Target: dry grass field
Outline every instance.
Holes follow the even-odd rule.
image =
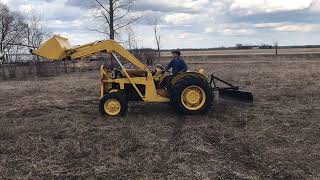
[[[199,51],[185,51],[181,52],[186,56],[197,56],[195,57],[204,56],[215,56],[234,55],[273,55],[277,52],[276,51],[275,49],[244,49],[240,50],[219,50]],[[283,55],[297,55],[316,54],[320,54],[320,48],[282,48],[278,49],[278,54]],[[161,54],[164,56],[171,56],[171,52],[170,51],[166,51]]]
[[[0,179],[7,179],[204,179],[240,179],[244,180],[267,179],[285,180],[320,179],[320,56],[309,55],[307,56],[259,56],[202,58],[198,59],[186,58],[191,69],[203,68],[208,72],[239,85],[244,89],[252,91],[255,96],[255,103],[252,105],[229,102],[216,99],[210,113],[199,116],[180,116],[167,104],[158,104],[130,103],[127,116],[120,118],[101,117],[98,112],[99,80],[98,72],[94,71],[73,73],[57,77],[33,79],[25,81],[0,81]]]

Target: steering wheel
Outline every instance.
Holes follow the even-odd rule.
[[[169,72],[169,69],[165,71],[163,70],[165,70],[162,66],[158,65],[157,64],[158,69],[159,67],[164,75],[165,72]]]

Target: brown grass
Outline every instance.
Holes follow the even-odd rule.
[[[212,56],[231,55],[273,55],[277,52],[276,51],[275,49],[244,49],[240,50],[210,50],[204,51],[200,50],[196,51],[197,50],[187,51],[183,51],[182,54],[186,56],[195,56],[199,57],[206,56]],[[297,55],[316,54],[320,54],[320,48],[290,48],[284,49],[286,48],[281,48],[279,49],[278,50],[278,54],[281,55]],[[171,56],[171,52],[169,51],[165,51],[161,53],[164,56]]]
[[[320,112],[320,62],[318,57],[309,57],[295,60],[270,57],[252,58],[242,57],[242,59],[214,59],[187,61],[192,69],[202,68],[253,92],[255,96],[255,103],[251,105],[240,104],[216,100],[212,109],[208,114],[197,116],[179,116],[167,104],[158,104],[130,103],[128,115],[122,118],[112,118],[100,117],[98,113],[99,79],[98,72],[93,71],[65,75],[53,78],[42,78],[32,81],[12,81],[0,82],[0,100],[1,104],[0,115],[0,178],[52,179],[98,178],[105,179],[261,179],[320,179],[320,126],[319,122]]]
[[[58,76],[61,74],[66,73],[75,72],[76,68],[75,66],[75,62],[68,61],[46,62],[42,62],[31,61],[27,62],[18,62],[6,64],[0,64],[0,81],[3,80],[23,80],[38,77]]]

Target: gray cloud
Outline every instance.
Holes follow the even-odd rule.
[[[92,6],[96,3],[92,0],[84,0],[86,1],[82,0],[67,0],[65,4],[69,6],[74,6],[84,8],[92,8]]]
[[[319,17],[320,13],[318,12],[312,12],[308,10],[310,9],[303,9],[301,10],[281,11],[270,12],[260,13],[249,15],[238,15],[233,13],[229,13],[227,18],[226,19],[227,21],[234,22],[238,22],[257,23],[277,23],[281,22],[302,23],[319,23],[320,21],[319,19],[314,17]]]
[[[147,1],[148,2],[146,2],[142,0],[138,0],[134,3],[133,10],[134,11],[150,11],[168,13],[173,12],[178,13],[176,12],[187,13],[194,13],[199,12],[193,8],[180,7],[163,3],[156,3]],[[92,8],[92,7],[97,4],[92,0],[82,1],[84,0],[69,0],[64,4],[71,6],[81,7],[86,8]]]
[[[160,4],[150,3],[148,2],[146,3],[142,1],[138,1],[133,8],[133,10],[138,11],[150,11],[166,13],[173,13],[171,12],[178,13],[196,13],[197,11],[191,8],[187,8],[181,7],[171,6],[164,4]]]
[[[163,39],[167,39],[168,43],[164,40],[164,46],[172,47],[187,46],[184,42],[172,42],[173,37],[183,37],[182,40],[185,41],[190,37],[190,45],[195,46],[214,46],[239,43],[248,42],[262,42],[272,38],[277,39],[288,44],[293,43],[312,43],[320,41],[320,34],[317,34],[320,21],[318,18],[320,14],[320,0],[316,0],[307,7],[302,9],[286,10],[290,8],[282,7],[278,9],[272,9],[272,5],[267,8],[262,5],[255,9],[253,6],[242,6],[232,7],[234,0],[197,0],[170,0],[153,1],[151,0],[137,0],[133,8],[133,14],[143,13],[143,17],[134,25],[134,29],[139,36],[145,43],[152,44],[153,40],[152,28],[153,24],[153,18],[159,18],[159,26]],[[64,32],[68,35],[74,35],[81,30],[86,31],[86,25],[90,24],[86,18],[92,13],[91,9],[95,3],[94,0],[69,0],[63,1],[59,0],[17,0],[29,4],[33,4],[36,10],[43,11],[44,16],[53,24],[49,27],[55,32]],[[11,6],[17,2],[14,0],[9,0]],[[293,39],[288,38],[294,35],[300,39]],[[19,6],[15,6],[16,10],[19,10]],[[198,36],[203,39],[196,38]],[[93,23],[98,23],[98,20]],[[17,3],[20,5],[24,3]],[[215,44],[210,43],[215,42]]]
[[[292,23],[311,23],[311,24],[320,22],[319,18],[317,18],[320,14],[320,3],[318,0],[314,0],[308,7],[300,9],[290,10],[277,10],[269,12],[259,12],[259,11],[251,13],[248,16],[248,11],[249,13],[250,9],[244,9],[228,10],[223,13],[220,14],[224,19],[226,22],[255,23],[279,23],[283,22]]]

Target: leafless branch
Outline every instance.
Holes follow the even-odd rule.
[[[98,10],[99,10],[101,14],[107,22],[109,25],[110,23],[109,17],[103,12],[103,9],[102,11],[99,7]]]
[[[105,1],[99,0],[95,0],[93,1],[97,3],[98,7],[94,8],[99,11],[100,15],[99,17],[100,17],[106,20],[105,21],[102,29],[97,28],[95,29],[91,28],[90,31],[95,30],[93,31],[109,35],[110,39],[114,39],[116,34],[120,34],[119,30],[133,23],[139,19],[141,17],[135,17],[131,16],[131,11],[133,4],[136,0],[103,0]],[[109,28],[104,28],[107,27]]]
[[[161,55],[160,46],[161,40],[161,36],[159,35],[158,28],[159,19],[158,18],[154,18],[153,20],[154,26],[153,28],[154,32],[155,42],[157,46],[158,55],[158,59],[160,62]]]
[[[123,8],[128,9],[130,9],[131,8],[133,3],[134,3],[134,0],[128,0],[128,2],[122,4],[117,6],[118,5],[114,6],[114,10],[121,9],[125,9]]]
[[[130,21],[126,23],[121,25],[119,24],[115,25],[115,31],[116,31],[131,24],[137,21],[140,17],[136,17],[138,18],[135,18]]]
[[[102,31],[95,29],[88,29],[89,31],[96,32],[103,34],[109,35],[111,34],[106,31]]]
[[[99,0],[95,0],[99,5],[99,6],[105,10],[106,12],[110,14],[109,8],[108,10]]]
[[[126,13],[125,13],[122,15],[116,18],[114,18],[114,21],[118,21],[118,20],[122,19],[127,16],[130,12],[131,11],[127,10]]]

